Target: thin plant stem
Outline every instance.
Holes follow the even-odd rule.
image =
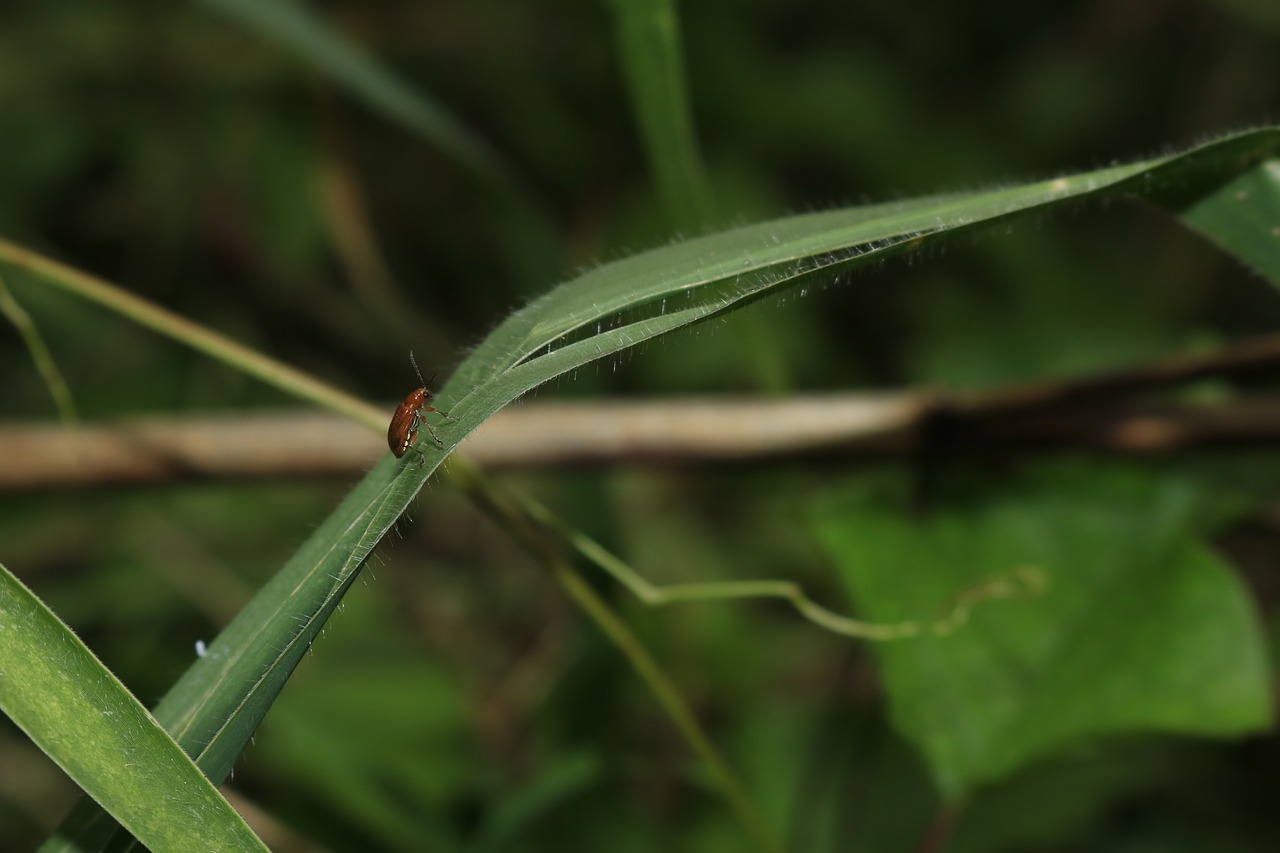
[[[318,380],[306,373],[262,354],[227,337],[101,279],[56,261],[0,237],[0,260],[28,273],[44,282],[61,288],[102,306],[300,398],[309,400],[379,430],[385,429],[386,415],[384,410]]]
[[[37,369],[43,378],[63,422],[69,428],[74,428],[77,418],[73,399],[68,386],[33,320],[15,299],[2,278],[0,278],[0,311],[15,327],[23,339]]]
[[[595,623],[625,657],[662,706],[691,749],[703,762],[721,789],[731,808],[761,851],[782,851],[764,823],[759,810],[744,786],[712,743],[671,680],[630,629],[606,603],[564,559],[555,559],[550,565],[556,578],[575,602]]]
[[[940,617],[932,620],[909,620],[893,623],[875,623],[851,618],[834,612],[813,601],[799,584],[785,580],[723,581],[659,586],[651,583],[623,561],[584,534],[568,527],[540,504],[531,500],[526,507],[539,523],[555,531],[576,550],[624,586],[647,605],[662,606],[682,601],[773,598],[787,601],[806,619],[834,633],[857,639],[887,641],[919,636],[927,632],[940,636],[950,633],[966,623],[974,606],[982,601],[1030,597],[1042,593],[1046,581],[1044,573],[1033,566],[1020,566],[1003,575],[962,591]]]
[[[563,556],[563,545],[569,544],[561,532],[542,523],[528,508],[537,502],[523,496],[513,496],[490,481],[479,471],[468,464],[455,462],[450,469],[451,478],[466,491],[478,505],[496,519],[548,568],[570,597],[594,622],[623,655],[654,695],[692,751],[704,764],[721,790],[731,809],[759,850],[771,853],[782,850],[766,827],[746,788],[708,737],[673,682],[639,640],[603,599],[598,596]]]

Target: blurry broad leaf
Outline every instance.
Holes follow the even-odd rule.
[[[1055,481],[956,506],[940,506],[919,521],[860,495],[832,499],[815,512],[815,526],[864,618],[888,622],[941,612],[964,591],[1022,566],[1045,573],[1048,588],[1037,598],[989,603],[976,607],[969,622],[953,633],[875,646],[894,723],[925,755],[943,794],[954,799],[1066,746],[1104,734],[1152,730],[1189,735],[1232,736],[1264,729],[1271,718],[1264,640],[1247,593],[1230,569],[1201,543],[1195,529],[1196,493],[1187,485],[1125,476],[1072,483]]]

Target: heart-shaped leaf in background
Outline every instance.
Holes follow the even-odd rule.
[[[1264,638],[1241,580],[1205,544],[1197,522],[1200,492],[1185,481],[1121,472],[1110,478],[1049,478],[956,506],[940,505],[915,520],[859,488],[824,500],[814,511],[814,526],[864,618],[889,622],[941,611],[965,591],[1011,571],[1028,569],[1042,573],[1048,583],[1040,596],[975,608],[962,630],[875,646],[891,714],[898,728],[923,752],[944,795],[956,799],[1067,745],[1106,734],[1153,730],[1192,735],[1237,735],[1263,729],[1271,719]]]

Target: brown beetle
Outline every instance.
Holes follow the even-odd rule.
[[[449,419],[448,413],[426,404],[434,395],[425,385],[411,391],[397,407],[390,422],[388,430],[388,442],[391,452],[398,458],[402,457],[414,442],[420,425],[425,427],[437,444],[444,445],[425,418],[425,412],[436,412]],[[423,379],[410,352],[411,361],[420,380]]]

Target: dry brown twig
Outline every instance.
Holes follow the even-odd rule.
[[[1201,379],[1236,377],[1280,368],[1280,336],[1249,341],[1205,355],[1180,356],[1090,377],[1041,382],[970,395],[912,391],[752,399],[693,398],[642,402],[542,403],[514,406],[491,419],[461,445],[458,452],[485,467],[549,467],[584,464],[749,462],[819,456],[893,458],[938,448],[961,455],[1048,448],[1078,448],[1128,454],[1168,453],[1205,445],[1236,445],[1280,441],[1280,396],[1226,397],[1209,405],[1141,401],[1149,393]],[[66,429],[52,422],[0,425],[0,492],[153,483],[195,478],[230,479],[351,475],[367,468],[387,450],[381,437],[337,415],[292,412],[176,419],[166,418]]]

